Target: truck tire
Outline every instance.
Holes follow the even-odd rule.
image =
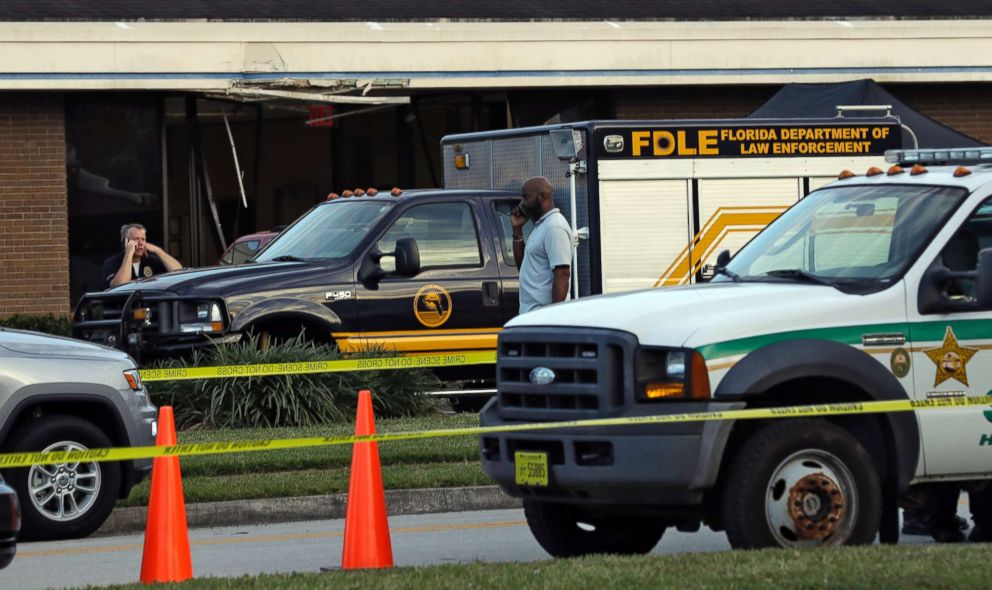
[[[19,540],[42,540],[80,538],[91,534],[105,521],[114,507],[121,484],[121,469],[118,463],[105,462],[34,465],[33,467],[8,470],[5,474],[8,484],[16,490],[20,502],[23,524]],[[113,447],[111,441],[106,434],[92,423],[76,417],[57,415],[44,417],[20,425],[10,436],[4,446],[10,452],[77,450]]]
[[[793,420],[789,419],[763,428],[747,439],[729,467],[723,487],[722,515],[731,547],[745,549],[771,547],[811,547],[825,545],[856,545],[872,543],[879,526],[881,511],[881,487],[878,475],[868,454],[856,438],[838,426],[819,420]]]
[[[539,544],[553,557],[571,557],[599,553],[635,555],[648,553],[660,541],[666,527],[656,521],[624,515],[591,516],[571,505],[525,500],[524,509],[529,527]]]

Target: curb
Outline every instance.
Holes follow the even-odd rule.
[[[193,503],[186,505],[187,524],[191,528],[248,525],[300,521],[338,519],[344,518],[347,494]],[[392,490],[385,490],[387,513],[391,515],[517,508],[522,506],[521,500],[507,495],[497,486],[475,486],[471,487]],[[145,530],[147,507],[124,507],[115,509],[107,520],[92,536],[101,536],[141,532]]]

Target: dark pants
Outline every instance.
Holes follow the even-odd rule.
[[[955,482],[927,484],[927,495],[922,505],[917,509],[904,511],[904,519],[907,524],[911,523],[920,529],[933,530],[951,524],[957,512],[958,499],[960,494],[961,486]]]
[[[969,492],[969,503],[974,524],[986,528],[992,528],[992,483],[988,482],[978,482],[967,484],[963,487]]]
[[[957,512],[958,500],[962,490],[969,492],[969,503],[974,526],[992,529],[992,486],[987,482],[977,482],[961,484],[957,482],[927,484],[927,496],[922,506],[914,511],[904,510],[904,519],[907,524],[911,523],[920,528],[931,530],[954,526],[953,519]]]

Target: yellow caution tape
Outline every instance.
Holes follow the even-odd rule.
[[[141,379],[146,382],[241,377],[266,377],[270,376],[340,372],[424,368],[486,364],[495,364],[496,360],[495,350],[487,351],[457,351],[442,353],[413,354],[391,357],[365,358],[339,360],[203,367],[152,369],[144,369],[140,371]]]
[[[70,462],[93,462],[144,459],[171,456],[188,456],[354,444],[358,442],[382,442],[497,433],[573,428],[630,425],[664,424],[707,421],[761,419],[883,413],[992,405],[992,396],[964,398],[947,398],[917,401],[901,400],[809,405],[634,417],[520,424],[503,426],[464,428],[378,434],[370,436],[354,436],[318,437],[184,444],[172,446],[154,446],[94,449],[82,451],[30,452],[0,454],[0,468],[24,467],[39,464],[54,464]]]

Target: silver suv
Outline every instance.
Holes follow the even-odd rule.
[[[141,381],[134,360],[120,351],[80,341],[23,331],[0,328],[0,452],[75,450],[97,448],[154,445],[157,413]],[[61,539],[83,537],[95,531],[108,517],[118,498],[123,498],[150,472],[151,460],[55,464],[3,470],[3,476],[20,498],[22,521],[21,540]]]

